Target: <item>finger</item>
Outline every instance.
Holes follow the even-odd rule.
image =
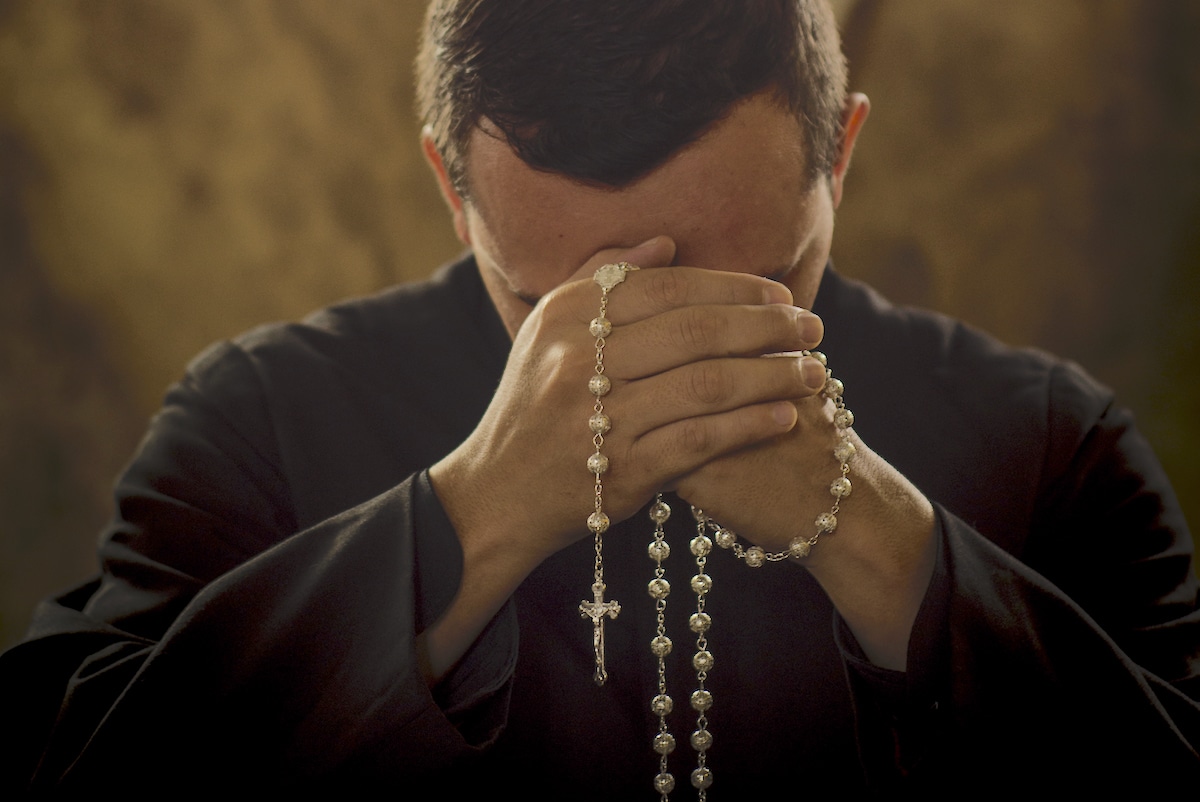
[[[792,304],[792,294],[783,284],[751,273],[741,273],[682,266],[672,266],[640,270],[627,274],[625,281],[611,291],[607,315],[614,326],[626,325],[663,313],[691,306]]]
[[[586,279],[590,280],[597,269],[604,264],[624,262],[643,268],[665,267],[671,264],[675,257],[676,247],[674,240],[662,234],[631,248],[621,249],[617,248],[600,251],[587,261],[568,281]]]
[[[720,413],[681,420],[657,429],[638,440],[632,447],[628,459],[628,465],[653,465],[656,475],[651,478],[662,486],[673,482],[721,456],[781,435],[791,430],[797,422],[797,411],[795,405],[785,400],[742,407]]]
[[[685,421],[770,402],[799,400],[815,395],[825,386],[826,374],[824,366],[812,357],[789,356],[772,359],[749,358],[715,359],[691,363],[648,378],[619,385],[610,395],[613,418],[625,421],[633,438],[644,438],[659,429]]]
[[[610,249],[599,252],[590,259],[567,281],[546,297],[567,307],[571,315],[588,314],[599,302],[599,290],[592,281],[595,271],[604,264],[623,262],[642,268],[628,273],[624,280],[610,291],[612,298],[620,297],[620,302],[610,300],[607,316],[614,325],[629,323],[666,311],[692,305],[763,304],[792,304],[790,289],[779,282],[747,272],[712,270],[683,266],[669,266],[675,255],[675,243],[670,237],[658,236],[630,249]]]
[[[725,357],[746,357],[816,348],[823,337],[823,322],[812,312],[785,304],[771,304],[762,306],[724,305],[691,306],[671,310],[619,328],[609,339],[606,362],[610,377],[636,380],[699,360]]]

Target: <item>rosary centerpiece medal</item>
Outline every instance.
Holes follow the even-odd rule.
[[[611,380],[605,375],[604,350],[613,327],[606,316],[610,291],[625,280],[627,273],[640,268],[627,262],[605,264],[596,270],[592,279],[602,290],[599,314],[589,323],[589,332],[595,339],[595,363],[593,375],[589,378],[588,389],[595,400],[592,415],[588,420],[595,452],[587,459],[587,468],[594,478],[594,509],[587,519],[587,529],[593,533],[595,556],[591,600],[585,599],[579,605],[581,617],[591,620],[593,627],[593,646],[595,658],[594,682],[602,686],[607,678],[604,649],[604,618],[615,619],[621,608],[617,600],[604,600],[605,586],[603,574],[603,535],[610,525],[610,519],[604,511],[603,486],[603,475],[609,468],[609,459],[602,451],[604,436],[611,428],[611,420],[605,412],[603,399],[611,391]]]

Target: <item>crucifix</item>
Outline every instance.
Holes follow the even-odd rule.
[[[591,618],[594,626],[593,635],[593,644],[596,662],[594,678],[597,685],[603,685],[607,678],[607,672],[605,667],[604,644],[604,617],[615,619],[620,611],[620,603],[615,600],[604,601],[603,595],[606,585],[600,581],[596,581],[592,586],[594,597],[592,601],[582,600],[579,609],[582,617]]]

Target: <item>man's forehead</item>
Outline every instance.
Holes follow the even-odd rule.
[[[595,201],[599,205],[615,199],[658,201],[660,206],[672,206],[681,200],[696,206],[717,192],[728,196],[741,183],[776,175],[779,170],[804,176],[807,160],[803,131],[793,116],[767,93],[760,93],[734,106],[731,111],[698,138],[670,155],[665,161],[641,177],[624,186],[614,187],[579,180],[560,173],[537,169],[523,162],[496,125],[487,119],[481,120],[468,141],[466,177],[471,195],[480,211],[486,213],[490,197],[509,194],[503,190],[521,187],[520,200],[527,205],[543,205],[553,209],[564,195]]]

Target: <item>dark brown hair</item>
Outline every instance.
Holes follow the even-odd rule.
[[[810,176],[829,173],[837,154],[847,71],[832,13],[823,0],[433,0],[428,10],[417,66],[419,108],[456,188],[465,195],[467,145],[473,129],[484,119],[491,120],[526,164],[591,184],[620,188],[654,169],[679,149],[697,139],[740,100],[768,90],[802,123]]]

